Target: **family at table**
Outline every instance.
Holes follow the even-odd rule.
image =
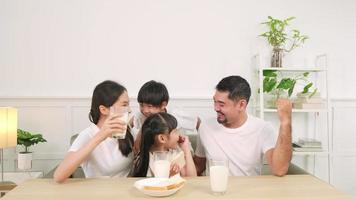
[[[137,98],[140,110],[130,118],[127,114],[131,112],[128,91],[124,86],[116,82],[108,80],[100,83],[96,86],[93,92],[89,117],[92,124],[80,133],[71,146],[67,154],[54,173],[54,180],[59,183],[63,182],[81,165],[86,178],[105,177],[146,177],[157,176],[158,169],[166,166],[169,177],[179,174],[183,176],[209,175],[209,170],[206,170],[210,160],[219,160],[228,162],[228,173],[232,176],[243,176],[260,175],[264,157],[267,161],[274,175],[283,177],[287,172],[292,155],[291,134],[291,116],[292,106],[290,101],[283,99],[277,101],[277,110],[279,121],[279,131],[275,130],[271,124],[247,113],[247,107],[251,94],[250,84],[240,76],[229,76],[222,79],[216,86],[213,98],[216,117],[208,119],[201,119],[197,117],[188,117],[181,112],[168,110],[169,94],[165,84],[153,80],[145,83],[140,89]],[[194,151],[190,144],[189,137],[181,133],[180,129],[196,129],[198,133],[197,138],[197,145]],[[161,163],[152,162],[160,158]]]

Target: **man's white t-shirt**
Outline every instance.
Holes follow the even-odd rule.
[[[229,161],[229,174],[235,176],[243,176],[260,175],[263,162],[263,156],[268,150],[275,147],[277,137],[273,128],[270,123],[268,123],[254,116],[249,115],[246,121],[240,128],[227,128],[217,122],[216,118],[212,118],[204,122],[202,122],[198,131],[199,135],[198,134],[197,146],[195,154],[199,157],[203,157],[207,158],[207,165],[209,159],[215,159],[220,160],[224,159]],[[209,171],[207,167],[207,173]]]
[[[91,153],[88,158],[81,163],[84,173],[87,178],[108,176],[111,177],[115,176],[126,177],[129,173],[133,160],[133,153],[130,153],[127,158],[121,153],[117,139],[112,138],[108,137],[108,138],[101,142]],[[85,145],[99,132],[99,128],[93,123],[91,126],[81,132],[73,143],[68,152],[75,152]]]

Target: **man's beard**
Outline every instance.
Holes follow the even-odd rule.
[[[219,119],[219,116],[217,116],[217,122],[221,124],[226,124],[227,122],[227,120],[224,114],[220,112],[216,112],[219,114],[225,117],[223,119]]]

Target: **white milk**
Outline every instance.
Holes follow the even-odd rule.
[[[228,168],[225,166],[211,166],[210,169],[210,181],[212,192],[223,193],[227,190],[228,176]]]
[[[126,127],[125,125],[125,130],[122,132],[117,132],[112,134],[113,139],[114,138],[123,139],[127,136],[126,135],[127,126]],[[127,124],[129,120],[129,114],[130,113],[126,112],[122,114],[124,115],[118,118],[118,119],[126,123],[126,125],[128,125]]]
[[[158,161],[154,161],[154,173],[156,178],[169,178],[170,166],[170,162],[167,160],[156,160]]]

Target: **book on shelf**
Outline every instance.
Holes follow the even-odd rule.
[[[322,142],[316,139],[310,138],[299,138],[298,141],[293,143],[293,149],[294,151],[303,152],[319,152],[323,151],[322,148]]]
[[[298,97],[292,102],[297,103],[304,103],[317,104],[326,103],[326,100],[324,98],[318,97],[314,97],[310,98],[306,97]]]
[[[295,95],[299,98],[310,98],[310,95],[311,95],[313,96],[311,98],[321,98],[321,96],[320,92],[317,92],[314,94],[313,95],[312,94],[312,92],[302,93],[304,92],[300,92]]]
[[[292,143],[293,149],[294,151],[299,152],[322,152],[323,150],[321,146],[317,147],[303,147],[296,143]]]
[[[301,146],[302,147],[321,147],[322,145],[321,141],[317,140],[318,139],[308,138],[299,138],[297,144]]]
[[[310,96],[304,94],[298,93],[296,98],[293,101],[293,107],[297,109],[325,109],[326,107],[326,101],[324,98],[320,97],[320,95],[321,94],[317,93],[312,97],[308,97]]]
[[[321,148],[293,148],[293,151],[298,152],[323,152],[323,149]]]
[[[326,108],[326,104],[324,103],[304,103],[294,102],[293,104],[293,108],[298,109],[324,109]]]

